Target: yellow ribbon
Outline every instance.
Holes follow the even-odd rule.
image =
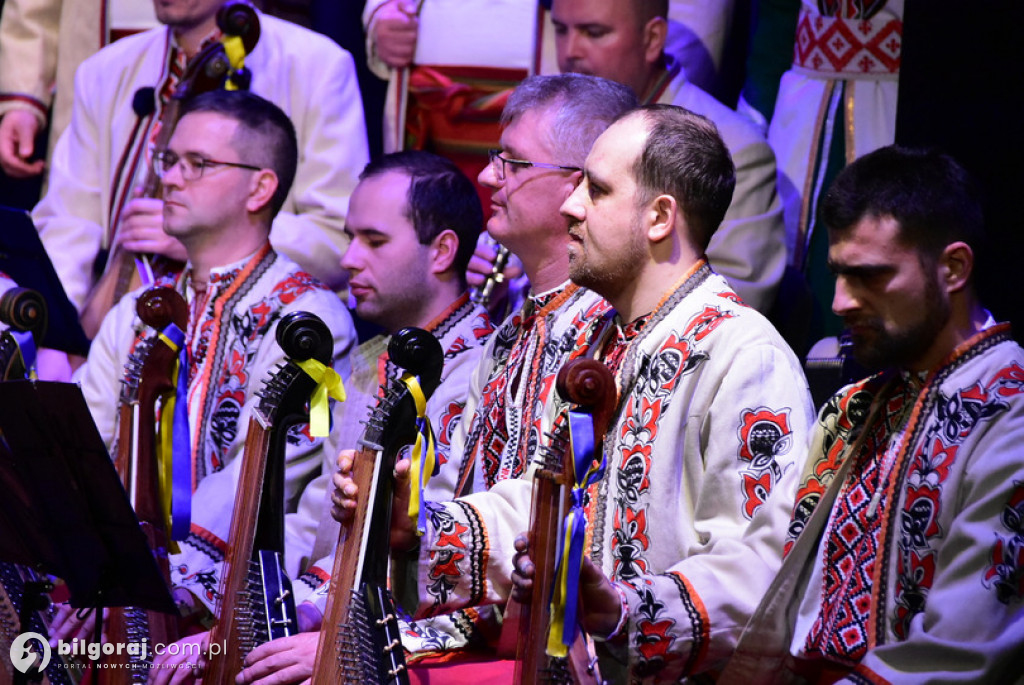
[[[177,542],[171,538],[170,532],[172,528],[172,498],[173,476],[172,470],[173,462],[173,421],[175,414],[176,394],[172,391],[162,405],[159,423],[159,436],[157,456],[159,490],[161,499],[160,504],[167,533],[167,544],[169,553],[176,554],[181,552]],[[159,340],[169,347],[177,357],[179,346],[161,331],[158,335]],[[181,361],[177,361],[173,371],[172,378],[177,378]]]
[[[435,466],[435,449],[433,436],[429,421],[426,417],[426,398],[416,376],[406,372],[400,379],[407,387],[414,401],[419,428],[411,455],[410,477],[414,485],[410,490],[410,497],[408,515],[415,525],[417,535],[421,537],[425,530],[425,521],[421,521],[421,501],[423,492],[433,473]]]
[[[342,380],[335,370],[313,358],[303,361],[294,361],[297,365],[318,384],[310,397],[310,434],[314,437],[328,437],[330,429],[329,396],[339,401],[345,401],[346,395]]]
[[[221,41],[224,47],[226,55],[233,71],[237,71],[243,68],[245,55],[246,54],[244,44],[240,36],[225,36]],[[236,90],[237,88],[229,78],[225,83],[225,90]]]

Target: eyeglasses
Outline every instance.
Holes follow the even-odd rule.
[[[520,166],[524,168],[531,167],[546,169],[561,170],[573,172],[580,172],[583,170],[577,167],[559,165],[547,163],[540,163],[523,160],[505,158],[501,154],[502,150],[492,149],[488,151],[490,164],[494,170],[497,180],[504,181],[506,177],[506,165],[513,165]],[[500,165],[496,164],[496,160],[501,161]]]
[[[186,181],[191,182],[200,179],[206,169],[221,166],[233,167],[259,171],[261,167],[240,163],[215,160],[189,154],[181,156],[170,150],[161,150],[153,154],[153,168],[158,177],[162,179],[176,166],[180,165],[182,178]]]

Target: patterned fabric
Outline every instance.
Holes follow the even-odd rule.
[[[885,18],[878,20],[872,18],[812,15],[805,7],[801,12],[798,22],[793,62],[794,66],[814,72],[824,77],[837,78],[841,77],[854,78],[865,75],[873,77],[896,76],[899,71],[902,42],[902,23],[900,19]]]
[[[551,397],[556,373],[576,344],[581,332],[590,321],[606,312],[609,306],[596,295],[570,283],[547,293],[530,296],[521,311],[513,316],[500,327],[487,351],[486,379],[463,445],[463,452],[474,457],[478,470],[476,491],[489,488],[502,479],[521,477],[541,443],[545,430],[545,409]]]
[[[813,413],[797,360],[762,316],[741,304],[722,278],[702,264],[672,289],[636,335],[618,344],[626,347],[617,376],[621,400],[619,413],[604,440],[610,466],[604,478],[587,493],[589,555],[620,588],[629,609],[623,636],[599,645],[602,676],[612,682],[677,682],[682,676],[712,669],[731,651],[744,623],[777,569],[799,468],[795,465]],[[418,575],[416,616],[431,615],[458,607],[504,601],[509,591],[514,537],[528,527],[532,469],[524,477],[500,480],[492,488],[449,503],[431,503],[431,529],[422,540],[417,569],[394,568],[394,582],[415,571]],[[612,312],[592,320],[580,337],[600,350],[617,326]],[[747,478],[767,474],[764,504],[750,505]],[[619,356],[614,341],[605,356]],[[559,401],[554,403],[555,417],[566,407]]]
[[[273,334],[282,316],[294,311],[312,311],[322,318],[334,336],[335,367],[344,378],[348,376],[347,354],[356,339],[351,319],[338,298],[295,264],[266,245],[246,260],[212,270],[205,294],[193,291],[188,270],[171,283],[189,303],[190,318],[186,332],[189,360],[188,404],[193,453],[193,490],[191,531],[179,554],[171,556],[172,582],[186,587],[213,608],[218,586],[219,564],[225,552],[249,416],[258,399],[256,392],[284,358]],[[117,406],[109,399],[118,395],[118,386],[128,354],[141,340],[155,334],[138,320],[134,310],[137,293],[124,297],[103,323],[85,366],[79,372],[84,394],[102,436],[109,446],[117,433]],[[285,510],[292,511],[303,487],[319,469],[323,440],[310,438],[305,424],[290,430],[285,458]]]
[[[822,593],[828,604],[823,610],[807,639],[806,653],[826,656],[840,663],[851,665],[857,663],[867,650],[867,632],[871,601],[872,577],[877,556],[882,522],[877,512],[886,507],[885,486],[907,430],[906,423],[918,389],[912,382],[905,382],[900,390],[887,399],[886,407],[866,444],[868,449],[856,456],[864,462],[856,477],[844,486],[834,505],[835,515],[826,533],[826,573],[823,579]]]
[[[935,680],[928,668],[942,669],[943,677],[968,682],[1007,682],[1019,669],[1018,657],[1024,646],[1024,547],[1020,514],[1024,492],[1024,351],[1010,339],[1007,325],[997,325],[978,334],[920,381],[910,375],[873,377],[844,389],[823,408],[811,447],[812,459],[800,489],[794,519],[806,521],[841,461],[855,459],[838,495],[814,559],[787,559],[783,573],[799,574],[801,565],[812,566],[800,606],[791,645],[792,653],[805,660],[826,659],[829,665],[855,666],[854,680],[899,682]],[[866,426],[868,402],[874,399],[884,403],[875,423]],[[848,453],[859,432],[870,431],[859,454]],[[791,529],[791,537],[804,527],[798,522]]]

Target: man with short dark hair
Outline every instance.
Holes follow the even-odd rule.
[[[570,278],[606,297],[613,309],[589,319],[570,356],[596,355],[615,372],[620,405],[604,440],[605,470],[584,494],[589,558],[580,581],[580,613],[583,629],[596,638],[602,679],[617,683],[641,678],[655,682],[677,682],[681,677],[709,672],[723,661],[781,562],[781,547],[811,409],[799,363],[764,317],[744,305],[703,256],[708,241],[727,209],[734,181],[733,163],[713,124],[697,115],[672,106],[650,106],[625,114],[599,136],[584,164],[582,181],[560,208],[568,224]],[[491,603],[505,600],[513,574],[515,536],[528,528],[532,476],[540,466],[533,459],[524,478],[501,481],[488,491],[429,506],[443,536],[421,538],[417,572],[418,612],[426,615],[470,602]],[[552,400],[552,431],[564,425],[566,403]],[[533,576],[526,556],[518,560],[523,576]],[[443,584],[444,595],[431,588]],[[405,578],[400,567],[393,578]]]
[[[184,273],[159,284],[173,287],[185,298],[190,312],[184,338],[188,361],[187,375],[190,454],[174,454],[174,459],[191,457],[188,481],[174,487],[190,494],[191,517],[184,520],[188,534],[180,542],[181,552],[170,555],[171,577],[179,604],[192,612],[213,611],[217,602],[219,568],[226,548],[250,412],[259,400],[255,392],[285,358],[273,335],[280,319],[292,311],[312,311],[324,321],[334,337],[333,356],[337,368],[347,377],[347,355],[356,340],[351,318],[336,295],[269,245],[271,224],[296,166],[295,132],[287,116],[274,104],[247,92],[217,91],[198,97],[186,107],[166,150],[157,151],[155,161],[163,186],[165,230],[185,246],[189,258]],[[126,360],[141,342],[157,334],[141,323],[134,309],[138,292],[126,296],[106,317],[78,378],[101,435],[109,446],[117,432],[117,402]],[[292,511],[304,485],[319,471],[323,439],[313,438],[303,425],[289,431],[285,459],[284,507]]]
[[[147,155],[173,93],[181,86],[187,62],[222,36],[216,17],[225,0],[154,0],[154,12],[163,26],[118,40],[85,60],[76,72],[71,120],[55,146],[48,176],[48,190],[33,212],[34,221],[68,296],[81,312],[107,253],[119,245],[130,251],[185,259],[181,244],[162,232],[160,199],[137,196],[147,172]],[[368,158],[364,119],[352,57],[326,37],[258,11],[259,39],[244,61],[251,75],[250,90],[280,106],[293,120],[301,153],[288,200],[273,222],[272,240],[276,250],[291,257],[330,288],[342,287],[344,275],[337,262],[346,243],[342,232],[349,194]]]
[[[352,367],[346,403],[337,409],[331,443],[348,449],[357,443],[371,404],[383,384],[398,377],[400,370],[388,360],[387,347],[391,335],[408,326],[422,327],[438,337],[446,358],[440,383],[426,403],[425,413],[434,430],[438,469],[424,488],[424,497],[448,499],[454,496],[455,483],[465,467],[463,453],[451,451],[451,439],[462,419],[470,379],[493,328],[485,311],[470,300],[464,274],[484,218],[475,188],[452,162],[427,152],[410,151],[386,155],[367,165],[352,196],[346,231],[352,240],[341,262],[351,275],[350,288],[359,316],[384,327],[386,333],[361,344],[350,357]],[[305,629],[318,627],[325,606],[340,528],[330,516],[329,481],[335,469],[336,449],[325,453],[324,473],[305,490],[297,513],[285,518],[289,574],[300,579],[293,586],[301,613],[311,618]],[[261,645],[248,656],[241,682],[280,679],[297,682],[311,674],[320,633],[305,632]]]
[[[791,682],[798,677],[815,682],[1012,682],[1019,679],[1024,636],[1024,529],[1024,351],[1010,337],[1009,325],[996,323],[980,302],[974,288],[975,254],[982,240],[982,211],[965,170],[944,154],[889,146],[862,157],[843,170],[825,196],[822,211],[829,235],[828,265],[837,277],[833,308],[850,330],[856,360],[879,373],[842,389],[821,409],[790,530],[783,569],[748,627],[721,683]]]
[[[591,74],[623,83],[633,89],[642,103],[674,104],[713,120],[730,153],[737,172],[732,200],[720,227],[706,250],[711,266],[724,277],[746,303],[764,313],[770,310],[786,264],[785,232],[781,205],[776,194],[776,160],[763,135],[746,119],[687,80],[687,69],[666,52],[668,0],[553,0],[551,12],[560,71]]]

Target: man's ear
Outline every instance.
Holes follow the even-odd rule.
[[[946,246],[941,255],[938,263],[941,281],[947,292],[957,292],[962,290],[968,283],[973,272],[974,258],[973,252],[969,245],[958,240]]]
[[[642,43],[645,62],[650,65],[659,64],[662,57],[667,39],[668,23],[666,19],[661,17],[654,17],[647,22],[643,29]]]
[[[434,238],[430,246],[430,272],[436,274],[442,273],[452,269],[456,258],[459,246],[459,238],[452,229],[445,229]]]
[[[677,225],[677,202],[674,197],[664,194],[655,198],[644,211],[646,220],[646,231],[648,240],[654,244],[668,238],[675,232]]]
[[[269,207],[271,201],[279,185],[279,180],[274,171],[270,169],[264,168],[253,175],[250,187],[250,194],[246,204],[246,208],[249,212],[254,213],[259,212]]]

